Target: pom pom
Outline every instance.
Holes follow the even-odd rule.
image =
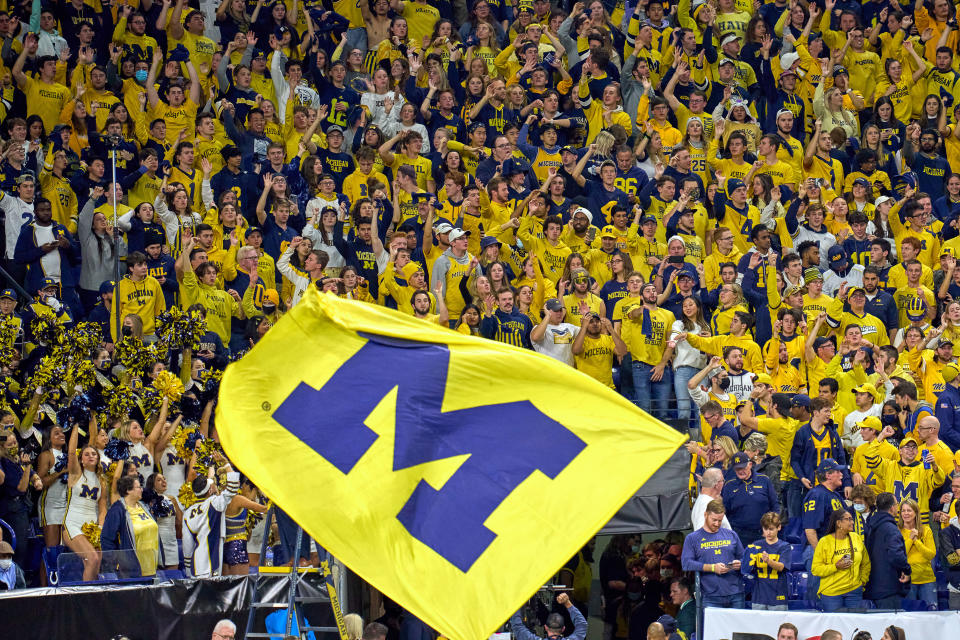
[[[70,362],[67,368],[67,375],[65,381],[67,389],[73,389],[77,387],[84,389],[90,389],[95,385],[96,379],[95,368],[90,360],[74,358]]]
[[[182,485],[178,495],[178,500],[181,506],[181,509],[185,510],[194,504],[199,503],[199,498],[194,494],[191,482],[186,482]]]
[[[253,530],[257,525],[263,519],[266,512],[261,513],[248,508],[247,516],[244,524],[248,540],[250,537]],[[272,503],[269,500],[267,504],[268,510]]]
[[[174,307],[156,317],[156,333],[159,339],[157,343],[164,348],[170,350],[196,349],[207,330],[206,322],[198,311],[186,312],[178,307]]]
[[[0,364],[9,365],[13,360],[18,359],[18,353],[13,346],[16,342],[20,329],[20,324],[15,316],[11,315],[0,319]]]
[[[141,395],[139,406],[144,416],[150,416],[158,413],[161,407],[162,399],[160,392],[152,387],[146,387]]]
[[[211,467],[216,468],[215,454],[219,453],[223,456],[223,450],[219,443],[211,438],[202,438],[197,444],[195,448],[196,460],[194,467],[198,475],[206,475]]]
[[[82,534],[87,537],[93,547],[99,550],[101,546],[100,537],[101,539],[101,527],[97,524],[93,522],[89,522],[82,525],[81,530]]]
[[[69,453],[66,453],[57,459],[52,469],[52,473],[55,474],[67,469],[69,460]],[[68,474],[63,474],[59,479],[59,483],[66,485],[68,480]]]
[[[57,343],[63,329],[55,316],[51,313],[41,313],[32,320],[30,327],[34,341],[42,345],[53,345]]]
[[[197,442],[201,437],[199,431],[194,427],[184,427],[181,423],[170,440],[170,444],[175,450],[178,456],[185,461],[190,460]]]
[[[146,370],[158,360],[156,348],[152,345],[146,345],[138,338],[131,336],[125,336],[116,342],[114,352],[114,359],[127,369],[135,373],[139,373]]]
[[[118,384],[113,389],[105,390],[106,406],[109,415],[118,418],[126,418],[136,405],[137,400],[136,395],[130,386],[122,384]]]
[[[169,371],[161,371],[153,382],[153,386],[159,393],[161,398],[166,397],[172,402],[178,401],[184,390],[184,386],[179,378]]]
[[[105,454],[114,461],[127,460],[131,454],[129,450],[132,445],[128,442],[117,438],[111,438],[104,449]]]

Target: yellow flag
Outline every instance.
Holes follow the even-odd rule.
[[[311,290],[243,359],[227,368],[221,386],[216,424],[225,450],[237,466],[326,549],[353,571],[435,629],[454,640],[485,639],[587,542],[686,439],[587,375],[543,355],[462,334],[386,309]]]

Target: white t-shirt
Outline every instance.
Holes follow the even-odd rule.
[[[544,335],[541,341],[533,343],[534,350],[574,367],[574,358],[572,352],[572,344],[580,328],[570,323],[561,323],[557,325],[547,325]]]
[[[45,254],[41,259],[41,264],[45,276],[59,281],[61,277],[61,272],[60,255],[59,250],[53,250]],[[52,223],[51,225],[44,227],[35,224],[35,239],[38,247],[44,244],[58,240],[54,232],[55,227]]]
[[[842,427],[841,439],[846,449],[856,449],[859,445],[864,443],[858,427],[854,426],[868,416],[881,417],[882,404],[874,404],[866,411],[854,410],[845,417]]]
[[[691,514],[692,530],[695,531],[703,527],[705,520],[705,511],[708,504],[715,499],[711,497],[701,493],[696,500],[693,506]],[[733,530],[725,514],[721,525],[721,527]]]

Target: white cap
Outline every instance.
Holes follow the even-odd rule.
[[[884,195],[880,195],[875,201],[875,207],[878,207],[885,202],[894,200],[892,197]]]
[[[470,235],[470,231],[466,231],[459,228],[455,228],[449,232],[448,241],[452,242],[462,237]]]
[[[434,227],[434,231],[439,234],[448,233],[454,229],[452,225],[446,222],[441,222]]]
[[[590,223],[592,224],[593,216],[592,212],[587,209],[583,207],[579,207],[571,214],[574,216],[579,213],[581,213],[585,215]]]
[[[786,71],[791,69],[791,68],[800,58],[799,54],[795,52],[789,52],[781,55],[779,59],[781,68],[782,71]]]
[[[735,34],[731,33],[723,37],[721,42],[721,46],[725,45],[731,42],[739,41],[739,36]]]

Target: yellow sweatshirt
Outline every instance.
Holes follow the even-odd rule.
[[[936,554],[936,548],[932,531],[928,525],[919,525],[920,536],[914,541],[906,529],[901,529],[905,544],[907,557],[912,569],[911,576],[911,584],[927,584],[935,581],[932,562]]]
[[[846,539],[838,540],[834,535],[829,534],[820,539],[815,549],[812,565],[812,573],[821,578],[818,595],[834,596],[846,594],[864,586],[869,579],[871,563],[860,535],[851,532]],[[846,554],[850,555],[853,562],[851,568],[840,570],[835,564]]]

